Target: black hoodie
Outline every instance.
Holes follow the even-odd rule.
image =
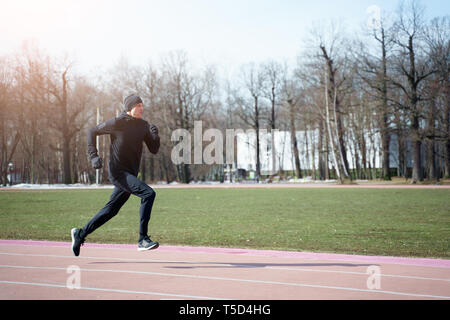
[[[124,171],[137,176],[140,164],[142,152],[143,142],[145,142],[151,153],[156,154],[160,146],[160,139],[158,135],[150,132],[149,123],[142,119],[135,118],[123,112],[122,114],[98,125],[89,130],[87,136],[88,153],[90,160],[98,156],[98,151],[96,147],[96,136],[100,135],[109,134],[111,139],[109,166],[109,172],[112,177],[117,177]]]

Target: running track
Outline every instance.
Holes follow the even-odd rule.
[[[135,245],[84,244],[79,257],[74,257],[68,242],[0,240],[0,300],[54,299],[58,300],[161,299],[205,300],[214,299],[253,300],[316,300],[399,300],[450,300],[450,260],[436,259],[364,256],[336,254],[221,248],[164,246],[150,252],[138,252]]]

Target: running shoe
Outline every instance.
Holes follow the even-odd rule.
[[[138,242],[138,251],[142,251],[155,249],[159,247],[159,243],[155,241],[153,241],[147,236],[146,235],[143,239]]]
[[[82,229],[73,228],[71,231],[72,243],[72,250],[75,256],[79,256],[80,250],[81,245],[83,245],[85,240],[81,235],[81,233]]]

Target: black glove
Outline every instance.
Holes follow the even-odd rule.
[[[149,125],[149,129],[152,135],[158,135],[159,131],[158,133],[158,129],[155,125],[151,124]]]
[[[101,169],[103,165],[103,159],[97,156],[91,159],[92,167],[95,169]]]

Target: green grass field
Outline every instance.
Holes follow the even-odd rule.
[[[450,189],[334,189],[330,188],[246,189],[156,189],[157,195],[149,228],[152,238],[164,245],[182,245],[250,248],[359,254],[450,258],[449,246],[450,238]],[[24,239],[70,241],[70,228],[83,226],[108,200],[112,190],[60,190],[56,191],[0,191],[0,239]],[[89,236],[86,242],[121,243],[137,243],[140,199],[133,195],[116,217]]]

